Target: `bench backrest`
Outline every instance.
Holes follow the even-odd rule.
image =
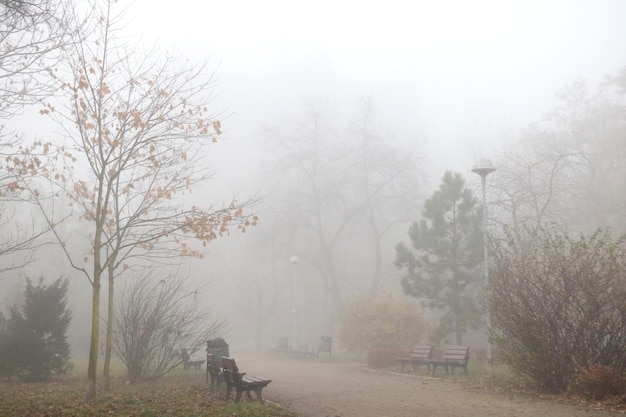
[[[469,359],[469,346],[455,346],[449,347],[445,350],[443,357],[444,360],[452,361],[462,363],[467,363]]]
[[[431,358],[434,348],[434,346],[430,345],[416,345],[413,350],[411,356],[414,359],[418,359],[427,360]]]
[[[289,339],[286,337],[283,337],[279,338],[276,344],[276,348],[274,349],[281,351],[287,351],[289,347]]]
[[[331,353],[332,355],[332,337],[328,336],[321,336],[320,339],[318,346],[318,353]]]
[[[241,382],[243,374],[240,374],[238,368],[236,364],[235,359],[232,358],[222,357],[222,374],[227,384],[232,385],[239,385]]]

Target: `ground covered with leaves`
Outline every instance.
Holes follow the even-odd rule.
[[[128,384],[122,379],[113,381],[113,389],[109,392],[99,394],[94,402],[88,403],[84,401],[87,380],[85,376],[67,376],[43,383],[25,383],[14,380],[0,379],[0,417],[11,416],[39,416],[43,417],[98,416],[150,417],[163,416],[192,417],[198,416],[237,417],[255,416],[262,417],[297,417],[293,413],[271,404],[262,405],[257,402],[244,401],[238,405],[224,401],[225,392],[223,387],[212,393],[204,382],[204,373],[189,371],[181,371],[166,377],[159,382],[135,384]]]

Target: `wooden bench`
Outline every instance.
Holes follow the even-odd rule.
[[[432,367],[432,375],[434,377],[437,366],[441,365],[445,367],[446,373],[450,373],[450,367],[452,370],[452,375],[457,367],[463,368],[466,375],[468,374],[467,366],[469,358],[469,346],[453,346],[447,348],[441,358],[429,360],[429,363]]]
[[[291,357],[294,359],[302,359],[313,358],[318,357],[319,353],[317,351],[309,350],[308,345],[304,345],[298,350],[292,350],[291,353]]]
[[[226,402],[230,399],[231,392],[234,386],[236,390],[236,397],[235,402],[237,403],[241,400],[241,395],[244,391],[249,399],[252,400],[250,391],[254,391],[260,403],[264,403],[262,395],[262,391],[272,380],[263,377],[253,376],[246,376],[246,373],[239,372],[239,370],[234,359],[232,358],[222,357],[222,375],[226,383]]]
[[[434,346],[430,345],[416,345],[413,349],[410,357],[397,358],[401,365],[401,372],[405,372],[404,371],[405,364],[411,363],[414,371],[418,371],[420,364],[425,364],[430,369],[430,362],[434,348]]]
[[[273,353],[286,354],[289,352],[289,339],[286,337],[282,337],[278,339],[278,340],[275,347],[274,348],[270,348],[269,351]]]
[[[210,389],[212,392],[215,388],[219,388],[224,380],[222,374],[221,367],[221,363],[218,363],[218,361],[213,354],[207,352],[207,359],[206,382],[208,385],[210,377]]]
[[[332,337],[328,336],[321,336],[320,339],[317,351],[318,357],[320,353],[328,353],[331,358],[332,356]]]
[[[204,362],[204,360],[191,360],[189,355],[186,349],[183,348],[181,351],[181,355],[184,369],[187,370],[191,368],[192,367],[194,367],[194,369],[199,370]]]

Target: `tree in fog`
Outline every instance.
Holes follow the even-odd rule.
[[[582,235],[572,238],[565,233],[555,230],[526,230],[525,236],[512,235],[498,244],[494,252],[494,272],[491,276],[489,304],[494,332],[491,336],[501,351],[505,360],[517,373],[529,377],[540,387],[550,392],[563,392],[573,383],[578,371],[596,365],[609,366],[619,372],[626,372],[626,352],[623,347],[626,343],[626,281],[626,237],[614,239],[608,230],[600,230],[591,235]]]
[[[63,49],[73,41],[72,37],[75,33],[69,23],[73,13],[72,3],[68,1],[38,0],[0,0],[0,119],[7,119],[22,111],[25,105],[35,103],[39,100],[48,96],[56,86],[55,80],[57,69],[63,53]]]
[[[0,361],[4,362],[0,367],[10,374],[14,374],[27,381],[38,381],[47,379],[51,376],[64,373],[71,369],[70,354],[70,348],[66,335],[72,316],[71,311],[66,307],[67,301],[68,280],[59,278],[49,285],[44,285],[42,277],[36,287],[28,278],[26,283],[24,305],[20,308],[12,307],[4,334],[7,338],[0,342],[0,348],[7,356],[2,355]]]
[[[503,152],[498,155],[498,175],[493,184],[489,187],[489,191],[494,193],[492,212],[500,225],[505,225],[511,229],[521,233],[524,228],[529,227],[536,229],[564,214],[558,200],[566,199],[570,195],[570,191],[566,183],[564,174],[571,162],[571,156],[564,151],[559,149],[555,140],[542,130],[535,127],[527,129],[524,133],[526,146]]]
[[[211,315],[205,306],[204,288],[190,288],[187,275],[179,270],[170,274],[148,274],[141,276],[130,277],[127,281],[123,296],[118,300],[115,312],[114,350],[127,368],[128,377],[133,381],[144,380],[155,380],[165,375],[181,363],[181,350],[185,349],[191,354],[199,350],[209,340],[220,335],[226,324],[224,320]]]
[[[395,225],[409,222],[416,209],[416,202],[419,198],[421,182],[419,178],[420,170],[417,164],[416,149],[408,150],[392,146],[388,137],[381,132],[375,117],[376,111],[371,99],[361,99],[358,103],[355,117],[352,123],[352,129],[356,140],[355,151],[350,153],[354,159],[350,180],[356,187],[355,193],[361,209],[356,217],[358,226],[354,233],[363,232],[365,242],[371,245],[371,249],[363,252],[373,261],[371,269],[366,273],[370,274],[370,296],[374,297],[379,290],[383,273],[385,238]]]
[[[409,230],[410,247],[401,242],[396,245],[397,256],[395,263],[404,273],[402,277],[402,285],[406,294],[422,299],[426,306],[443,310],[440,326],[444,335],[452,331],[456,336],[456,344],[462,344],[464,331],[469,327],[479,324],[481,315],[480,300],[476,292],[481,282],[478,268],[481,257],[481,212],[476,199],[468,189],[462,176],[448,171],[444,175],[439,189],[425,203],[421,221],[413,223]]]
[[[20,195],[21,188],[16,180],[15,168],[28,169],[30,165],[23,165],[20,160],[13,160],[22,145],[22,138],[19,132],[8,131],[2,120],[7,120],[22,112],[25,106],[49,96],[57,85],[55,80],[57,68],[65,47],[72,43],[72,32],[69,19],[72,15],[72,3],[67,1],[35,0],[31,1],[13,0],[0,0],[0,154],[3,162],[0,171],[0,227],[2,231],[0,239],[0,257],[12,260],[2,265],[0,272],[17,268],[33,261],[32,252],[47,229],[33,218],[25,216],[24,203]]]
[[[573,232],[594,230],[599,227],[610,226],[620,230],[626,226],[626,200],[622,192],[626,184],[626,142],[623,138],[626,133],[626,69],[622,69],[617,75],[607,77],[595,91],[585,80],[578,80],[564,87],[557,95],[560,104],[547,114],[545,118],[523,130],[515,142],[504,145],[508,149],[495,158],[499,172],[491,188],[494,193],[492,214],[502,224],[521,232],[526,227],[539,228],[551,223],[558,224],[565,230]]]
[[[211,176],[206,164],[206,154],[222,132],[217,115],[209,111],[213,81],[205,66],[197,67],[168,55],[162,58],[131,49],[121,41],[118,33],[120,25],[111,0],[95,5],[96,28],[91,38],[82,39],[67,62],[73,78],[62,83],[62,89],[67,95],[67,104],[59,107],[47,102],[41,112],[58,121],[70,143],[62,145],[41,144],[51,159],[58,162],[57,168],[40,172],[68,196],[81,219],[91,225],[83,229],[92,243],[85,254],[70,253],[57,229],[53,229],[72,266],[83,273],[92,286],[92,315],[87,400],[94,399],[100,327],[100,291],[102,280],[108,278],[108,306],[105,360],[105,384],[108,383],[113,324],[114,280],[125,271],[155,263],[166,263],[179,256],[200,257],[206,244],[229,231],[229,227],[235,224],[241,231],[256,220],[246,218],[243,212],[245,204],[234,201],[219,207],[183,204],[180,198],[185,197]],[[41,205],[42,211],[50,225],[56,224],[52,214]],[[200,247],[191,246],[189,239],[199,241]]]
[[[336,318],[343,308],[346,297],[350,297],[357,287],[366,286],[371,295],[378,291],[383,273],[383,240],[394,225],[410,218],[407,207],[416,205],[414,199],[418,184],[415,152],[391,144],[377,126],[373,104],[367,100],[360,101],[352,125],[345,129],[335,117],[332,106],[325,100],[307,102],[303,117],[286,127],[270,131],[269,135],[274,142],[272,174],[279,184],[271,197],[277,208],[281,225],[273,234],[275,240],[283,242],[285,260],[295,253],[318,273],[329,302],[324,302],[328,323]]]

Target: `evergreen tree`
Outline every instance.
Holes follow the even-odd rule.
[[[0,376],[10,375],[11,360],[8,341],[7,320],[1,311],[0,314]]]
[[[59,278],[49,286],[43,285],[43,278],[40,278],[38,285],[34,286],[29,278],[27,279],[24,306],[20,309],[15,307],[11,309],[7,327],[8,345],[12,364],[11,371],[26,380],[35,381],[48,379],[52,375],[64,373],[71,369],[70,356],[70,349],[66,335],[71,319],[71,311],[66,308],[67,300],[68,280]]]
[[[481,257],[481,212],[477,200],[467,188],[461,174],[448,171],[444,175],[440,188],[425,202],[422,221],[413,223],[409,230],[412,249],[401,243],[396,245],[396,266],[406,271],[402,279],[402,286],[406,294],[422,299],[427,307],[444,310],[440,323],[442,336],[452,331],[456,333],[456,344],[462,344],[463,333],[468,327],[478,324],[481,316],[476,290],[480,287],[480,276],[478,268]]]

